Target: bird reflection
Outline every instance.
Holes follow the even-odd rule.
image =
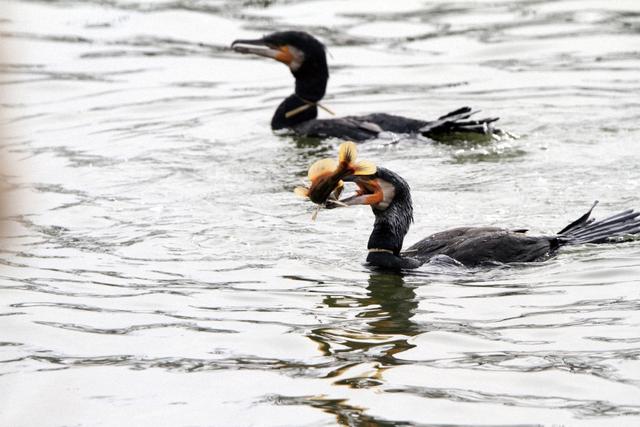
[[[378,334],[400,334],[410,336],[417,334],[418,326],[410,319],[414,316],[418,303],[413,286],[405,284],[403,277],[396,274],[373,273],[369,278],[368,291],[369,298],[363,301],[363,307],[377,305],[379,309],[363,313],[363,317],[371,317],[375,319],[368,323],[370,332]]]
[[[378,362],[385,365],[398,363],[393,356],[412,347],[406,340],[420,332],[420,326],[411,320],[415,313],[418,303],[413,286],[406,284],[401,275],[372,272],[368,280],[367,297],[326,296],[323,301],[327,307],[358,311],[354,319],[338,325],[332,325],[312,330],[310,338],[319,344],[320,350],[327,356],[359,363]],[[353,319],[352,315],[347,317]]]
[[[422,332],[420,325],[411,320],[418,306],[418,301],[412,285],[406,283],[401,275],[372,272],[368,280],[367,293],[366,297],[326,296],[323,301],[327,307],[358,312],[355,316],[343,316],[349,320],[342,323],[314,329],[309,337],[319,345],[319,349],[324,355],[333,359],[332,368],[324,377],[337,386],[346,386],[352,388],[371,388],[383,384],[382,373],[386,368],[403,362],[394,356],[413,347],[408,341],[410,337]],[[339,425],[392,425],[367,414],[365,409],[350,404],[345,399],[328,399],[324,396],[316,396],[304,400],[304,403],[334,415]]]

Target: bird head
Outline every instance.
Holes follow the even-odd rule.
[[[375,218],[374,230],[369,242],[369,247],[380,248],[391,248],[396,252],[400,251],[404,237],[407,233],[413,220],[413,209],[410,188],[407,182],[397,174],[383,167],[378,167],[375,174],[364,176],[351,175],[342,179],[348,182],[354,182],[358,187],[357,193],[353,196],[341,199],[339,206],[370,205]]]
[[[318,39],[305,32],[295,31],[283,31],[269,34],[257,39],[242,39],[236,40],[231,44],[231,48],[236,52],[248,54],[253,54],[274,59],[287,65],[291,71],[296,77],[307,72],[320,72],[327,69],[325,47]]]

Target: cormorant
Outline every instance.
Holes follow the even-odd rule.
[[[563,246],[590,243],[605,243],[614,242],[630,235],[640,235],[640,212],[627,210],[599,221],[590,218],[597,200],[588,212],[555,234],[539,236],[528,236],[525,229],[509,229],[494,227],[460,227],[430,235],[402,252],[403,241],[413,220],[413,209],[409,185],[403,178],[388,169],[378,166],[375,174],[367,176],[350,175],[342,180],[355,182],[359,188],[356,195],[340,200],[340,205],[333,206],[370,205],[375,216],[374,228],[368,242],[369,253],[366,261],[371,265],[391,270],[414,269],[431,260],[448,261],[466,266],[539,261],[553,255]]]
[[[324,45],[308,33],[296,31],[276,32],[254,40],[235,40],[230,47],[235,51],[242,53],[249,53],[274,59],[287,65],[295,78],[295,92],[284,100],[277,108],[271,121],[272,130],[288,129],[299,135],[314,137],[335,137],[359,142],[375,138],[382,132],[390,132],[398,134],[419,134],[436,140],[460,133],[467,134],[472,133],[498,137],[504,135],[503,131],[493,128],[492,124],[499,118],[469,119],[475,112],[468,107],[458,109],[431,121],[420,120],[384,113],[376,113],[360,116],[350,116],[332,119],[317,119],[318,107],[326,109],[320,102],[325,94],[329,74]]]

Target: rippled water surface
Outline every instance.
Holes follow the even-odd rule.
[[[500,117],[502,127],[522,137],[494,143],[438,144],[419,139],[377,140],[361,146],[361,155],[403,175],[412,186],[416,220],[406,240],[409,245],[432,232],[459,225],[498,225],[527,228],[537,233],[557,231],[599,199],[596,217],[640,204],[640,4],[636,0],[487,2],[427,1],[5,1],[1,2],[3,180],[9,186],[0,274],[0,424],[4,426],[407,425],[640,425],[640,243],[574,247],[545,263],[473,271],[426,267],[405,277],[372,272],[363,265],[373,215],[365,207],[321,212],[316,223],[310,220],[312,206],[291,194],[313,160],[335,153],[338,141],[318,141],[271,134],[268,120],[279,101],[292,92],[292,76],[281,64],[229,52],[229,42],[281,29],[306,29],[327,43],[332,74],[325,103],[340,115],[383,111],[429,119],[466,104]]]

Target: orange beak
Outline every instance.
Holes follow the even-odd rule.
[[[382,189],[376,178],[369,176],[353,176],[351,177],[345,178],[345,181],[354,181],[358,186],[358,190],[356,195],[340,200],[340,202],[348,206],[359,205],[376,205],[384,200],[384,194]]]

